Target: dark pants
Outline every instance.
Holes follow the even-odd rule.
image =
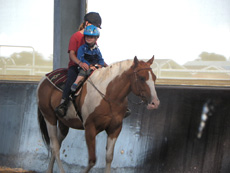
[[[71,94],[71,87],[72,85],[75,81],[78,75],[79,71],[78,72],[78,67],[76,66],[71,66],[70,68],[69,66],[67,77],[67,81],[65,85],[65,87],[63,91],[62,99],[68,99],[70,94]]]

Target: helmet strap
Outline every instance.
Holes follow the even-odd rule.
[[[93,48],[96,43],[92,44],[88,44],[86,41],[86,44],[91,48]]]

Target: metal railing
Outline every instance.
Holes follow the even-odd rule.
[[[52,66],[41,66],[35,65],[36,58],[35,55],[35,51],[34,47],[30,46],[26,46],[10,45],[0,45],[0,57],[1,55],[2,49],[3,47],[12,48],[27,48],[32,50],[32,65],[29,66],[25,65],[16,65],[13,59],[11,58],[7,58],[10,59],[13,65],[8,65],[4,58],[0,59],[1,60],[3,61],[3,67],[0,67],[0,74],[4,75],[11,74],[17,75],[18,74],[20,75],[21,71],[22,73],[24,72],[29,75],[42,75],[46,73],[51,70],[52,70]],[[42,71],[38,69],[43,69]],[[13,51],[12,53],[14,53]]]
[[[156,67],[152,67],[153,70],[158,79],[197,79],[202,79],[223,80],[230,80],[230,70],[218,69],[214,70],[202,69],[189,69],[183,68],[185,69],[162,69],[160,64],[156,62],[155,61],[153,65]],[[210,74],[209,77],[209,78],[201,76],[205,74]],[[219,78],[214,76],[218,74],[219,74]],[[162,73],[166,73],[164,74]],[[167,73],[167,76],[166,74]],[[184,76],[186,77],[183,77]]]
[[[181,69],[171,69],[171,66],[168,60],[165,63],[161,64],[155,61],[154,60],[154,64],[152,66],[153,70],[156,75],[158,79],[192,79],[202,79],[223,80],[230,80],[230,70],[225,70],[221,68],[220,69],[216,68],[216,70],[204,69],[187,69],[181,65]],[[32,50],[32,65],[16,65],[13,59],[8,57],[8,61],[9,59],[13,65],[10,65],[6,63],[4,58],[1,59],[3,62],[2,68],[0,65],[0,74],[5,75],[18,75],[16,74],[23,75],[23,74],[30,75],[42,75],[52,70],[52,66],[43,66],[35,65],[36,58],[35,55],[35,49],[31,46],[27,46],[7,45],[0,45],[0,57],[1,55],[1,51],[2,47],[28,48]],[[167,64],[169,68],[169,69],[165,69],[161,67],[166,64]]]

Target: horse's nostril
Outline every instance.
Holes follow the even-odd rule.
[[[154,105],[155,105],[153,101],[151,104]]]

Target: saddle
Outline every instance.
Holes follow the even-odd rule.
[[[63,91],[65,86],[65,84],[67,80],[67,75],[68,69],[66,68],[60,68],[58,69],[57,69],[49,73],[48,73],[45,75],[46,77],[51,83],[52,84],[58,89],[61,91]]]
[[[58,89],[63,92],[67,78],[68,69],[66,68],[60,68],[58,69],[53,71],[45,75],[47,79],[48,79],[50,83]],[[80,83],[79,84],[76,93],[71,93],[71,95],[70,100],[73,104],[78,116],[83,123],[83,120],[81,114],[78,109],[76,104],[74,100],[78,95],[78,94],[81,90],[82,86],[87,79],[89,77],[87,77]]]
[[[57,69],[49,73],[48,73],[45,75],[46,77],[51,83],[52,84],[58,89],[61,91],[63,91],[65,86],[66,80],[67,82],[67,77],[68,69],[66,68],[60,68],[58,69]],[[77,91],[80,91],[81,87],[88,78],[93,72],[93,70],[90,75],[86,77],[85,78],[80,84],[79,82],[79,89],[78,87]]]

